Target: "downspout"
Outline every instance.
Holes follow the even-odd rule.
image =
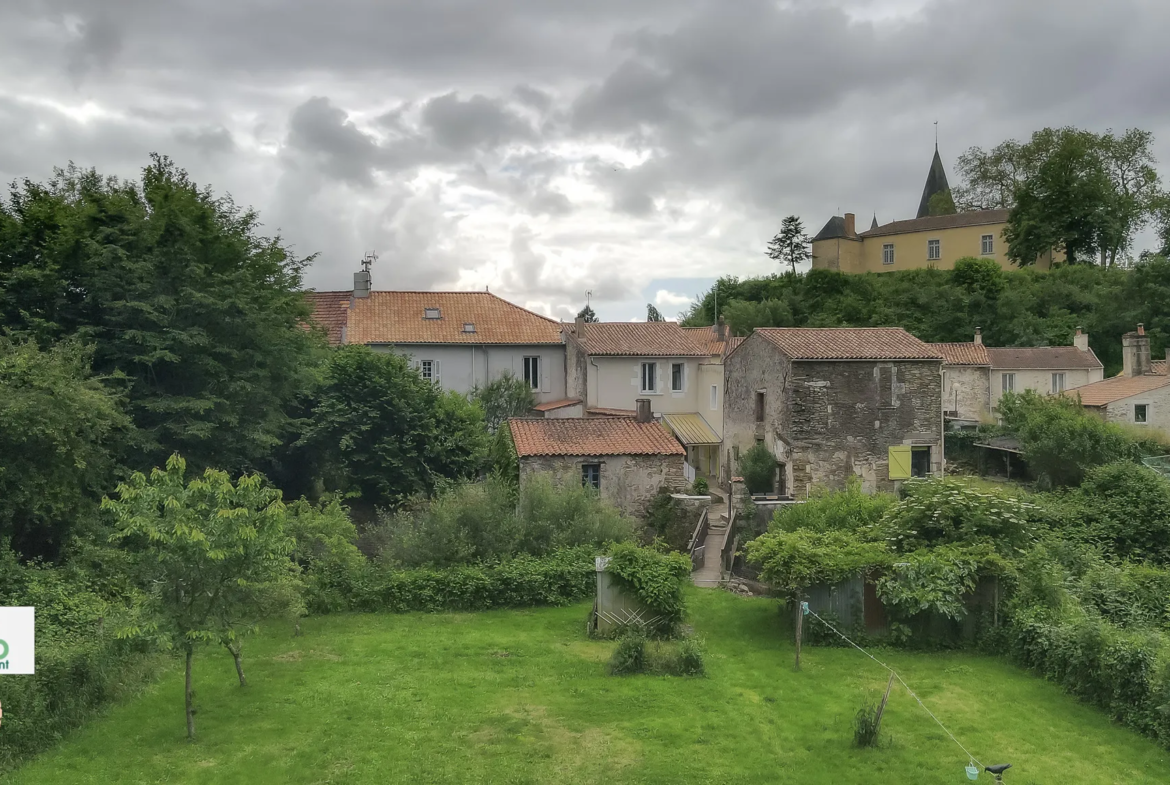
[[[591,355],[587,355],[589,358],[589,365],[595,369],[596,373],[592,374],[595,382],[599,383],[598,379],[599,373],[599,368],[593,360]],[[589,409],[589,384],[587,379],[586,390],[586,395],[585,408]],[[593,400],[596,404],[596,400],[599,396],[599,386],[598,388],[598,393]]]

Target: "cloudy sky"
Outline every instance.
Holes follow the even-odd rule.
[[[935,120],[949,174],[962,149],[991,145],[1044,126],[1071,124],[1098,130],[1139,126],[1155,132],[1160,160],[1170,160],[1170,3],[1158,0],[588,0],[5,0],[0,3],[0,179],[45,179],[68,161],[133,178],[155,150],[169,155],[201,182],[259,209],[268,231],[282,234],[301,254],[318,253],[306,283],[317,289],[347,289],[363,252],[376,250],[375,288],[484,288],[551,315],[569,319],[589,292],[602,319],[641,317],[649,300],[673,316],[720,274],[753,275],[772,270],[763,248],[785,215],[799,214],[812,234],[835,212],[854,211],[860,223],[913,217],[932,152]]]

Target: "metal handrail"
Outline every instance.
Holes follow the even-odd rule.
[[[739,538],[734,536],[734,532],[736,521],[736,511],[733,507],[729,512],[729,517],[723,540],[720,549],[721,568],[730,573],[732,565],[729,556],[733,562],[735,549]],[[728,542],[732,543],[729,554]]]
[[[699,520],[694,530],[688,546],[688,554],[693,554],[697,546],[704,543],[707,535],[709,526],[708,515],[708,508],[704,508],[701,513]]]

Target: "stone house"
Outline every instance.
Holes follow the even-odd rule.
[[[943,357],[942,376],[943,412],[946,423],[952,427],[974,427],[990,418],[991,403],[990,390],[991,361],[986,347],[977,341],[964,343],[932,343],[927,345]]]
[[[638,401],[638,414],[633,417],[606,417],[547,419],[511,419],[508,424],[518,459],[520,485],[536,474],[548,475],[557,485],[580,484],[596,488],[603,498],[628,515],[642,518],[650,501],[663,489],[680,493],[688,486],[684,474],[685,449],[665,427],[652,419],[648,401]]]
[[[941,472],[943,460],[942,354],[900,328],[759,328],[725,358],[724,446],[726,463],[735,473],[741,453],[760,442],[777,458],[776,492],[801,497],[815,486],[843,487],[848,477],[859,476],[865,491],[894,490],[899,480]]]
[[[1166,360],[1153,361],[1151,357],[1150,338],[1140,323],[1135,331],[1123,335],[1123,369],[1120,375],[1084,386],[1065,394],[1077,396],[1085,407],[1109,421],[1130,424],[1140,427],[1158,429],[1170,434],[1170,377],[1166,369],[1170,362],[1170,347],[1166,351]]]

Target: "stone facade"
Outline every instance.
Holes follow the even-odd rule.
[[[598,456],[526,456],[519,459],[521,485],[534,474],[544,474],[550,476],[555,484],[582,484],[582,465],[600,464],[600,492],[603,498],[628,515],[642,519],[650,502],[663,487],[672,492],[682,492],[687,486],[683,471],[684,455],[602,455]]]
[[[889,478],[889,447],[907,444],[929,450],[929,472],[938,473],[942,467],[942,390],[940,361],[794,361],[757,333],[726,359],[725,405],[724,410],[725,443],[730,465],[735,466],[738,454],[761,440],[776,457],[781,469],[778,490],[802,498],[813,486],[843,487],[848,476],[858,476],[867,492],[895,490],[897,482]],[[762,402],[762,421],[757,423],[757,409]]]
[[[1108,421],[1125,424],[1131,424],[1138,427],[1159,430],[1170,436],[1170,385],[1112,402],[1097,409]],[[1135,406],[1146,406],[1146,419],[1144,423],[1137,423],[1135,417]]]
[[[943,408],[948,415],[964,421],[982,422],[990,420],[990,375],[992,370],[988,367],[949,365],[943,364]]]

